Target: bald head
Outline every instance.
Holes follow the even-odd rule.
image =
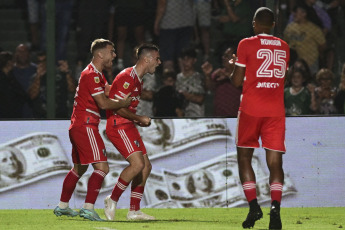
[[[24,68],[28,66],[30,63],[30,51],[28,46],[24,44],[20,44],[16,47],[15,54],[15,58],[16,66],[20,68]]]

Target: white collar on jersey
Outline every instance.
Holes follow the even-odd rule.
[[[101,74],[102,74],[94,65],[92,62],[90,63],[94,69],[96,73]]]
[[[272,37],[274,35],[264,33],[260,33],[260,34],[257,35],[259,36],[263,36]]]
[[[136,65],[134,65],[133,68],[134,71],[140,83],[141,83],[142,80],[140,79],[136,70]]]

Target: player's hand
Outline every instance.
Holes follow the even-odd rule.
[[[237,56],[234,54],[233,54],[231,59],[229,60],[229,64],[234,65],[235,65],[235,64],[237,60]]]
[[[134,120],[133,122],[142,127],[147,127],[151,125],[151,118],[146,116],[140,116],[140,119],[138,120]]]
[[[129,96],[132,94],[130,93],[128,94],[121,100],[120,101],[122,107],[127,108],[131,103],[133,98]]]

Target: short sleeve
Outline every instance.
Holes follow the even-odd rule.
[[[245,47],[246,40],[241,40],[238,46],[237,53],[237,59],[235,64],[238,66],[242,67],[246,67],[247,58],[246,51],[247,49]]]
[[[115,78],[114,83],[113,81],[112,89],[115,89],[110,91],[110,95],[108,95],[112,98],[118,98],[122,99],[129,93],[133,91],[134,85],[134,79],[131,77],[125,74],[124,74]]]
[[[87,84],[91,95],[94,96],[99,94],[104,93],[105,82],[104,81],[103,77],[96,74],[91,74],[86,77]]]

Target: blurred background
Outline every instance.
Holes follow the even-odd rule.
[[[285,88],[285,106],[287,116],[344,114],[345,88],[345,0],[339,0],[190,0],[51,0],[1,0],[0,5],[0,65],[1,69],[0,96],[0,120],[23,119],[69,119],[73,108],[73,100],[80,73],[91,60],[89,49],[92,41],[97,38],[105,38],[114,42],[117,56],[114,62],[113,68],[104,72],[109,85],[121,70],[135,64],[135,47],[144,42],[156,43],[160,48],[162,64],[154,75],[144,77],[144,90],[138,112],[154,117],[236,117],[238,109],[241,90],[233,87],[227,77],[232,70],[228,63],[229,58],[235,53],[239,40],[253,35],[252,20],[255,10],[263,5],[272,9],[276,16],[276,25],[272,34],[289,42],[291,50],[290,66]],[[168,104],[176,104],[175,113],[162,113]],[[199,101],[192,101],[189,95],[199,95]],[[162,97],[165,101],[162,109]],[[188,66],[188,59],[193,61]]]

